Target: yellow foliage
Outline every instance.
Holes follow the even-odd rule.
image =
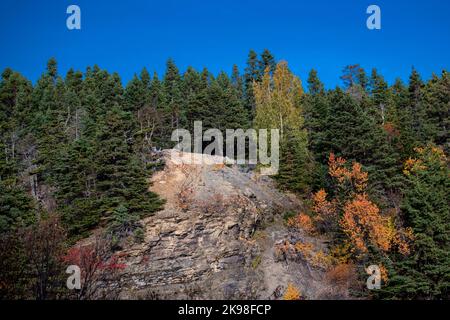
[[[311,253],[313,249],[313,245],[310,243],[297,242],[294,247],[295,247],[296,250],[301,253],[306,257],[307,257],[311,256]]]
[[[419,159],[414,158],[410,158],[405,161],[403,173],[408,176],[416,172],[424,171],[428,169],[427,165],[424,163],[440,163],[443,167],[447,165],[447,158],[443,149],[439,147],[433,146],[428,146],[425,148],[418,148],[420,147],[414,149]]]
[[[414,172],[426,170],[427,168],[423,163],[423,161],[422,160],[409,158],[405,163],[404,166],[403,173],[408,176],[412,173]]]
[[[311,261],[312,265],[317,267],[321,267],[325,269],[327,269],[333,265],[333,257],[327,254],[322,251],[319,251],[313,255]]]
[[[301,298],[301,294],[299,290],[292,284],[288,284],[288,286],[284,294],[283,299],[284,300],[300,300]]]
[[[282,61],[277,65],[272,77],[269,69],[266,68],[262,81],[253,83],[256,110],[255,119],[255,125],[256,129],[280,129],[281,139],[288,130],[297,137],[302,137],[306,138],[306,133],[303,129],[303,118],[301,115],[301,109],[300,98],[303,93],[303,91],[300,79],[290,71],[286,62]]]
[[[350,262],[352,253],[351,250],[351,245],[348,241],[346,243],[338,245],[335,246],[330,249],[330,254],[336,264],[346,264]]]
[[[297,252],[301,253],[305,260],[313,266],[316,267],[328,269],[326,268],[330,267],[333,263],[333,258],[329,255],[325,254],[322,250],[315,252],[314,247],[312,243],[305,243],[300,241],[295,244],[294,248],[295,248]]]

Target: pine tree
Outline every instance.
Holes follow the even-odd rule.
[[[272,54],[268,49],[264,49],[263,53],[261,55],[261,59],[259,62],[259,72],[261,76],[265,73],[266,68],[269,68],[269,71],[272,76],[276,68],[276,62],[274,57]]]
[[[373,69],[370,80],[371,104],[373,108],[374,116],[377,122],[383,125],[387,122],[387,117],[388,109],[390,106],[390,98],[389,94],[388,85],[385,81],[383,77],[378,73],[376,69]]]
[[[184,75],[183,83],[184,95],[186,102],[186,107],[187,129],[192,133],[194,129],[194,121],[204,121],[203,125],[206,127],[213,127],[209,121],[210,115],[214,113],[209,107],[207,99],[208,99],[207,95],[208,83],[203,78],[201,74],[196,71],[191,67],[189,67]],[[209,74],[206,69],[202,72]]]
[[[424,102],[424,92],[423,90],[424,84],[417,70],[413,68],[409,81],[409,108],[412,115],[412,128],[411,128],[413,135],[415,141],[419,142],[419,144],[423,144],[427,142],[425,130],[426,122],[426,112]]]
[[[237,91],[239,99],[242,100],[243,100],[244,96],[244,90],[243,77],[241,76],[237,65],[233,65],[231,80],[233,85]]]
[[[250,50],[247,61],[247,65],[245,69],[244,77],[245,87],[245,100],[246,100],[245,104],[247,109],[249,113],[253,117],[255,113],[255,100],[254,96],[253,87],[254,82],[261,81],[262,76],[259,67],[258,55],[254,50]]]
[[[313,173],[313,189],[317,190],[326,187],[327,163],[329,152],[326,139],[326,131],[329,114],[329,104],[328,97],[323,84],[318,78],[317,71],[313,69],[310,73],[308,79],[308,92],[304,97],[304,110],[305,126],[308,132],[309,149],[314,157],[315,163]]]
[[[440,146],[442,146],[447,153],[450,151],[449,133],[450,121],[450,75],[444,70],[441,77],[434,75],[430,81],[425,85],[424,92],[424,103],[426,107],[426,121],[425,134],[427,141],[432,142]]]
[[[327,124],[329,109],[327,95],[325,91],[323,83],[319,79],[317,75],[317,71],[313,70],[309,73],[308,84],[308,93],[304,96],[305,120],[305,127],[307,128],[309,136],[310,149],[315,156],[316,160],[321,163],[326,164],[329,152],[329,150],[325,147],[326,143],[324,140],[325,129]]]
[[[62,221],[66,226],[70,236],[75,237],[87,236],[87,232],[99,224],[100,218],[95,201],[97,196],[96,185],[96,179],[94,150],[90,142],[84,139],[80,139],[69,143],[59,154],[59,160],[55,167],[56,187],[55,196],[58,203],[58,209],[62,216]]]
[[[96,162],[96,187],[99,197],[98,209],[99,217],[108,217],[121,205],[126,206],[130,213],[142,217],[150,214],[159,209],[161,202],[155,194],[148,191],[148,184],[146,180],[146,173],[142,164],[133,152],[133,142],[132,135],[133,129],[131,113],[121,110],[119,106],[115,106],[109,111],[106,114],[100,125],[96,141],[97,144],[95,153],[98,160]]]
[[[353,98],[359,102],[363,101],[366,98],[367,92],[366,93],[368,82],[367,76],[364,69],[360,67],[359,63],[354,65],[349,65],[344,68],[343,73],[341,77],[344,83],[344,88]]]
[[[216,79],[213,79],[208,89],[208,108],[210,113],[205,125],[206,128],[216,128],[220,130],[225,134],[225,129],[244,129],[248,127],[248,115],[241,101],[237,92],[227,74],[221,72]]]
[[[22,170],[21,162],[23,141],[26,134],[26,125],[29,125],[30,113],[28,105],[31,94],[31,84],[19,74],[14,72],[10,69],[6,69],[2,74],[2,78],[0,82],[0,147],[2,151],[0,155],[0,234],[2,234],[20,227],[26,226],[33,222],[35,217],[34,208],[34,204],[19,179],[18,173]]]
[[[165,110],[170,116],[170,121],[168,125],[171,130],[179,129],[183,128],[186,122],[185,113],[185,108],[182,93],[182,80],[178,69],[175,64],[173,60],[169,59],[167,62],[167,67],[166,72],[164,76],[163,83],[163,91],[165,98]],[[167,137],[167,143],[170,139],[170,136]]]
[[[410,255],[406,258],[395,257],[391,270],[392,275],[387,287],[382,291],[382,297],[398,299],[450,299],[450,207],[448,202],[450,185],[448,161],[443,150],[430,145],[425,148],[416,148],[416,158],[407,161],[405,165],[405,173],[407,180],[407,185],[404,191],[404,198],[401,208],[407,226],[411,227],[414,235],[414,243]]]
[[[127,85],[125,89],[124,96],[124,100],[125,110],[128,111],[135,112],[143,107],[147,104],[148,100],[148,91],[145,85],[142,80],[138,78],[136,74],[135,74],[132,79]]]

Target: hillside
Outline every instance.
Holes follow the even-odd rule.
[[[320,297],[323,279],[323,271],[314,268],[302,260],[293,261],[276,257],[275,246],[292,237],[283,221],[282,214],[288,211],[299,211],[302,205],[293,195],[283,193],[277,190],[269,177],[259,177],[253,172],[243,172],[238,166],[210,165],[176,164],[173,160],[174,155],[186,159],[186,155],[173,150],[164,151],[165,169],[153,175],[151,190],[167,201],[163,210],[143,220],[145,235],[143,243],[130,246],[120,251],[121,260],[126,266],[120,278],[122,298],[137,298],[240,299],[280,298],[288,284],[293,284],[308,297],[315,298]]]

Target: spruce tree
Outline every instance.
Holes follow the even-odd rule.
[[[425,85],[424,92],[424,102],[426,110],[426,122],[425,133],[427,141],[432,142],[440,146],[442,146],[447,153],[450,151],[449,132],[448,128],[450,127],[450,76],[447,71],[443,71],[441,77],[434,75],[430,81]]]
[[[256,82],[261,81],[262,76],[260,71],[258,57],[257,53],[253,50],[250,50],[247,61],[247,65],[245,69],[244,77],[245,87],[245,100],[246,100],[245,104],[247,109],[249,113],[253,117],[255,113],[255,104],[253,88],[253,83]]]
[[[131,113],[123,111],[120,107],[116,105],[109,111],[105,115],[101,121],[96,141],[96,187],[98,194],[98,216],[107,218],[121,205],[126,206],[130,214],[136,214],[139,218],[151,214],[160,208],[161,202],[156,194],[148,191],[148,183],[146,180],[147,174],[142,163],[133,152],[133,139],[132,134],[133,130],[132,117]]]
[[[268,49],[264,49],[263,53],[261,55],[261,59],[259,62],[259,71],[260,75],[263,75],[267,67],[268,68],[269,68],[270,75],[271,73],[272,75],[276,68],[276,62],[274,57],[270,51]]]
[[[167,66],[163,81],[163,91],[165,98],[165,110],[170,116],[168,127],[171,130],[179,129],[183,128],[186,123],[185,112],[185,107],[182,94],[182,80],[177,67],[172,59],[167,60]],[[166,137],[168,145],[170,140],[170,136]]]
[[[308,79],[308,93],[305,94],[303,102],[304,108],[305,127],[308,132],[309,149],[315,161],[313,173],[313,189],[317,190],[326,187],[327,164],[329,153],[329,149],[327,145],[326,137],[327,123],[329,115],[329,104],[328,97],[323,84],[318,77],[317,71],[313,69],[310,73]]]
[[[432,146],[416,149],[416,157],[406,162],[405,169],[407,184],[404,190],[404,197],[401,208],[407,226],[413,229],[414,240],[410,255],[406,258],[395,257],[390,269],[391,276],[388,285],[382,292],[381,297],[396,299],[450,299],[450,208],[448,200],[450,196],[450,174],[447,159],[442,149]]]

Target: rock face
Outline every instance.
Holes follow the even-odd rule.
[[[121,298],[202,299],[249,299],[268,298],[260,295],[268,291],[264,271],[258,267],[261,262],[262,250],[255,235],[256,230],[270,223],[283,212],[290,210],[298,210],[300,204],[294,197],[278,192],[269,178],[242,171],[236,166],[227,166],[218,161],[199,164],[191,164],[186,157],[191,155],[171,150],[164,151],[165,169],[153,175],[151,189],[167,201],[163,210],[143,220],[145,234],[143,242],[124,249],[120,254],[127,267],[120,279]],[[213,157],[208,160],[222,160]]]

